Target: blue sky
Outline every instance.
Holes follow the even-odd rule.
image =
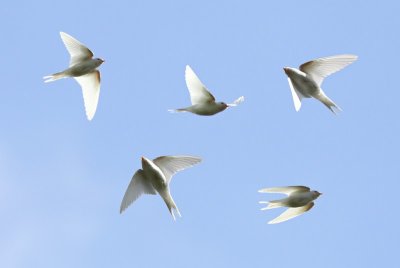
[[[0,267],[294,267],[392,267],[397,261],[399,233],[398,199],[399,175],[399,136],[398,101],[400,94],[397,80],[400,20],[396,1],[268,1],[230,1],[6,1],[0,8],[2,67],[0,154]],[[195,155],[204,158],[202,163],[177,174],[171,183],[171,193],[183,217],[174,222],[160,196],[143,196],[123,214],[119,215],[119,205],[132,175],[140,166],[140,156]],[[344,110],[337,117],[316,100],[306,99],[299,113],[295,112],[288,83],[282,68],[286,66],[296,67],[310,59],[344,53],[357,54],[360,60],[326,79],[323,85],[325,92]],[[69,56],[59,36],[61,30],[78,39],[106,61],[101,67],[102,83],[99,106],[92,122],[86,120],[80,86],[72,78],[45,84],[41,77],[67,68]],[[260,188],[286,185],[306,185],[323,193],[309,213],[282,224],[272,225],[265,224],[279,214],[281,210],[261,211],[258,201],[273,199],[280,196],[257,193]],[[168,113],[167,109],[188,106],[189,98],[184,79],[185,64],[190,65],[217,99],[229,102],[244,94],[246,100],[241,105],[212,117]]]

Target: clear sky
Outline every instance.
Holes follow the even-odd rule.
[[[1,49],[0,162],[0,267],[295,267],[393,267],[398,261],[400,231],[398,192],[400,185],[399,151],[400,147],[398,64],[400,41],[399,34],[400,22],[398,1],[260,1],[16,1],[3,1],[0,10]],[[171,184],[171,193],[183,217],[174,222],[160,196],[142,196],[120,216],[119,206],[132,175],[141,166],[140,158],[180,154],[200,156],[204,162],[176,175]],[[295,111],[284,67],[296,67],[311,59],[345,53],[359,55],[358,61],[326,79],[323,87],[328,96],[342,108],[343,112],[336,116],[316,100],[306,98],[299,113]],[[42,77],[66,68],[70,58],[59,36],[60,30],[70,34],[106,61],[101,67],[102,81],[100,99],[95,118],[90,122],[86,119],[80,87],[72,78],[45,84]],[[306,185],[323,193],[310,212],[285,223],[268,225],[282,210],[260,211],[259,200],[280,199],[280,195],[257,193],[260,188],[287,185]],[[190,101],[184,78],[185,64],[190,65],[218,100],[230,102],[242,95],[247,99],[241,105],[211,117],[202,117],[191,114],[170,114],[166,110],[187,106]]]

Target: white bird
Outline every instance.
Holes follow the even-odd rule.
[[[288,197],[283,199],[270,201],[260,201],[259,204],[268,204],[268,206],[261,209],[261,210],[265,210],[270,209],[281,207],[288,207],[288,209],[280,215],[274,219],[268,222],[268,224],[274,224],[286,221],[293,218],[298,216],[306,212],[311,209],[314,205],[313,199],[314,200],[316,199],[322,194],[317,191],[310,191],[310,187],[300,186],[286,186],[288,187],[265,188],[258,191],[261,193],[281,193],[287,195]]]
[[[82,89],[86,114],[88,120],[92,120],[97,108],[100,91],[100,73],[96,68],[100,66],[104,61],[102,58],[93,58],[93,54],[87,47],[71,36],[63,32],[60,32],[61,38],[65,45],[71,57],[70,61],[69,68],[63,71],[44,77],[46,83],[63,78],[72,77],[79,83]]]
[[[310,98],[312,97],[320,101],[330,109],[333,113],[337,113],[334,109],[341,111],[341,109],[330,99],[326,96],[321,87],[324,78],[342,69],[355,61],[358,57],[354,55],[337,55],[335,56],[326,57],[313,60],[300,65],[299,69],[287,67],[283,68],[288,78],[289,83],[296,111],[300,110],[302,98]]]
[[[181,215],[170,193],[169,185],[172,177],[176,172],[183,170],[200,162],[201,158],[190,156],[161,156],[152,160],[144,157],[141,158],[142,162],[142,169],[137,170],[135,174],[134,174],[122,200],[120,208],[120,214],[131,204],[143,194],[149,194],[156,195],[157,193],[162,197],[170,212],[175,221],[175,211],[181,218]]]
[[[190,95],[192,106],[187,107],[174,110],[168,110],[171,112],[190,112],[199,115],[209,116],[220,112],[230,107],[236,106],[240,103],[244,101],[244,97],[242,96],[237,99],[231,104],[227,104],[223,102],[216,102],[214,96],[210,93],[197,76],[188,64],[185,71],[185,78],[187,87]]]

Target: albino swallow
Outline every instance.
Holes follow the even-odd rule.
[[[197,76],[188,64],[185,71],[185,78],[187,87],[190,95],[192,106],[187,107],[174,110],[168,110],[171,112],[190,112],[199,115],[209,116],[220,112],[230,107],[236,106],[240,103],[244,101],[244,97],[242,96],[237,99],[231,104],[227,104],[223,102],[216,102],[214,96],[210,93]]]
[[[289,197],[283,199],[270,201],[261,201],[258,203],[264,204],[268,204],[268,206],[261,209],[264,210],[281,207],[288,207],[288,209],[276,218],[268,222],[268,224],[274,224],[286,221],[293,218],[298,216],[306,212],[311,209],[314,205],[313,199],[314,200],[316,199],[322,194],[317,191],[310,191],[310,188],[303,186],[286,186],[288,187],[265,188],[258,191],[261,193],[280,193],[285,194]]]
[[[190,156],[161,156],[152,160],[142,157],[142,169],[137,170],[132,179],[126,191],[120,206],[120,213],[121,213],[142,194],[149,194],[156,195],[157,193],[162,197],[170,212],[175,221],[174,211],[181,217],[181,215],[170,193],[169,185],[172,177],[176,172],[183,170],[200,162],[201,158]]]
[[[61,37],[71,57],[69,68],[63,71],[44,77],[46,83],[63,78],[72,77],[79,83],[82,89],[86,113],[88,120],[91,120],[95,114],[98,102],[100,90],[100,73],[96,68],[100,66],[105,60],[98,58],[93,58],[93,54],[87,47],[71,36],[63,32],[60,32]]]
[[[335,109],[341,111],[341,109],[330,99],[326,96],[321,87],[324,78],[342,69],[355,61],[358,57],[354,55],[339,55],[316,59],[305,63],[300,66],[299,69],[287,67],[283,68],[288,78],[289,83],[296,111],[300,110],[302,98],[310,98],[312,97],[320,101],[334,113],[336,113]]]

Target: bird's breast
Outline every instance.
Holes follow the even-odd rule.
[[[315,95],[319,92],[319,87],[312,78],[307,75],[304,76],[296,73],[293,73],[290,78],[293,84],[293,85],[304,97],[309,98]]]
[[[65,71],[67,73],[71,76],[74,77],[78,77],[92,72],[100,65],[98,62],[98,61],[91,60],[87,60],[78,63],[72,66]]]
[[[201,115],[207,115],[205,116],[213,115],[222,111],[226,109],[226,107],[222,105],[218,104],[214,102],[210,103],[209,102],[207,103],[201,104],[197,104],[190,107],[190,111],[196,114]]]
[[[142,165],[142,168],[146,177],[151,183],[154,188],[158,191],[164,189],[167,185],[166,179],[163,173],[159,167],[153,163],[148,164],[150,165]]]
[[[300,207],[306,205],[313,200],[309,193],[299,193],[297,194],[293,194],[288,198],[287,205],[290,207]]]

